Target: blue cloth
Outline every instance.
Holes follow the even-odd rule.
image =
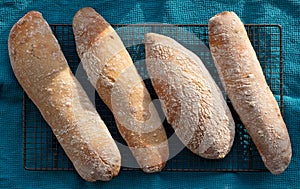
[[[82,2],[77,0],[73,1],[62,1],[58,2],[25,0],[5,0],[0,2],[0,61],[1,65],[0,74],[0,131],[1,135],[0,142],[0,188],[121,188],[213,188],[240,188],[244,187],[255,188],[300,188],[300,182],[300,151],[299,125],[300,121],[300,86],[298,82],[300,78],[300,55],[299,51],[300,47],[300,1],[289,0],[285,1],[278,0],[230,1],[223,0],[217,1],[204,1],[182,0],[167,1],[158,0],[153,2],[140,0],[124,1],[117,0],[113,1],[104,0],[100,2],[88,1]],[[241,18],[244,23],[268,23],[281,24],[283,29],[283,52],[284,74],[284,119],[288,127],[291,139],[293,151],[293,157],[290,165],[285,172],[276,177],[268,172],[240,173],[222,173],[216,172],[212,173],[194,172],[163,172],[159,174],[147,174],[140,172],[120,172],[119,176],[108,182],[88,183],[81,179],[75,171],[26,171],[23,167],[22,90],[15,78],[11,69],[7,49],[7,38],[12,25],[29,10],[37,10],[43,13],[45,19],[50,23],[63,23],[70,24],[75,13],[81,8],[91,6],[110,22],[116,24],[125,23],[129,24],[151,22],[178,24],[188,23],[207,24],[208,19],[217,13],[226,10],[235,11]]]

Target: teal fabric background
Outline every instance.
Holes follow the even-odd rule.
[[[259,0],[252,1],[240,0],[201,1],[187,0],[164,1],[160,0],[151,2],[139,0],[127,1],[87,1],[81,2],[77,0],[73,1],[49,2],[26,0],[1,0],[0,6],[0,107],[0,188],[132,188],[245,188],[300,188],[300,139],[299,135],[300,131],[300,87],[298,83],[300,78],[300,39],[300,1],[286,0],[269,0],[265,1]],[[188,23],[207,24],[209,18],[218,13],[225,10],[235,11],[241,18],[244,23],[266,23],[281,24],[283,29],[283,52],[284,74],[284,118],[289,129],[293,150],[293,157],[289,168],[282,174],[275,176],[268,172],[260,173],[226,173],[180,172],[163,172],[159,174],[145,174],[141,172],[122,172],[110,182],[103,182],[89,183],[84,181],[74,171],[24,171],[23,166],[22,91],[11,70],[7,48],[7,40],[9,32],[13,24],[28,11],[35,10],[42,12],[45,19],[50,23],[61,23],[70,24],[75,13],[81,8],[91,6],[111,23],[116,24],[124,23],[129,24],[137,23],[154,22],[179,24]]]

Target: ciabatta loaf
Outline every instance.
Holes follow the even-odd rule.
[[[8,48],[12,68],[17,79],[29,97],[38,108],[46,121],[51,127],[53,132],[77,171],[82,178],[88,181],[92,181],[101,180],[106,181],[117,175],[120,169],[121,159],[119,151],[106,126],[102,120],[80,84],[74,76],[71,71],[56,39],[47,23],[39,12],[31,11],[18,21],[13,27],[9,35]]]
[[[73,22],[73,27],[78,54],[91,83],[96,89],[99,95],[113,113],[120,133],[127,143],[142,170],[146,172],[158,172],[163,168],[168,158],[169,152],[166,134],[158,114],[154,106],[151,102],[150,96],[132,61],[132,60],[120,38],[116,32],[107,21],[92,8],[83,8],[76,13]]]
[[[199,57],[171,38],[159,34],[151,33],[145,35],[146,62],[147,68],[154,88],[163,105],[162,107],[166,115],[167,120],[173,127],[180,140],[194,153],[203,157],[213,159],[224,158],[231,148],[234,140],[235,126],[231,113],[221,92]]]
[[[290,163],[292,152],[288,131],[282,117],[277,103],[269,87],[268,86],[261,67],[255,52],[247,35],[244,25],[236,14],[232,12],[223,12],[215,16],[209,20],[209,40],[211,52],[214,59],[219,74],[223,83],[225,90],[241,120],[245,126],[257,148],[267,168],[274,174],[278,174],[284,171]]]

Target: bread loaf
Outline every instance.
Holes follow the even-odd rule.
[[[215,16],[209,20],[209,42],[212,55],[227,94],[231,101],[242,122],[245,126],[257,148],[267,168],[274,174],[278,174],[284,171],[290,163],[292,153],[289,135],[285,124],[283,120],[277,103],[267,83],[263,74],[262,69],[247,35],[244,25],[236,14],[232,12],[223,12]]]
[[[121,159],[119,151],[107,128],[81,86],[70,70],[58,43],[49,26],[40,13],[35,11],[31,11],[18,21],[13,27],[10,33],[8,43],[8,47],[11,65],[17,79],[29,97],[38,108],[46,121],[51,127],[53,132],[77,171],[82,178],[88,181],[92,181],[101,180],[106,181],[117,175],[120,169]]]
[[[171,124],[180,140],[194,153],[205,158],[216,159],[225,157],[231,148],[234,140],[235,126],[232,116],[224,98],[220,90],[202,62],[197,56],[169,37],[153,33],[149,33],[145,35],[146,62],[147,68],[154,88],[163,105],[162,107],[166,115],[167,121]]]
[[[73,28],[78,54],[89,78],[92,84],[96,89],[99,95],[112,112],[115,118],[117,126],[122,136],[125,140],[131,150],[133,155],[144,172],[158,172],[163,168],[168,157],[169,152],[166,134],[158,114],[154,106],[151,102],[151,98],[128,53],[121,40],[109,23],[92,8],[83,8],[76,13],[73,22]]]

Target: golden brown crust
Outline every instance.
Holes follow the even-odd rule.
[[[99,95],[106,104],[111,110],[114,115],[119,131],[127,143],[141,168],[146,172],[156,172],[161,170],[164,166],[169,154],[166,134],[160,120],[157,112],[151,102],[150,96],[129,55],[120,38],[111,26],[92,8],[83,8],[76,13],[73,22],[73,27],[76,43],[78,53],[84,68],[91,82],[96,89]]]
[[[215,61],[216,66],[226,91],[234,107],[248,131],[252,139],[257,147],[266,166],[273,174],[278,174],[282,172],[286,169],[290,162],[292,154],[290,140],[286,126],[283,120],[277,103],[272,93],[267,84],[254,50],[248,38],[244,25],[235,13],[231,12],[224,12],[215,16],[209,20],[209,40],[211,52]]]
[[[121,159],[119,151],[108,130],[90,101],[88,97],[77,80],[71,72],[58,43],[51,31],[50,27],[39,12],[31,11],[18,21],[13,27],[10,33],[8,44],[11,63],[15,75],[19,82],[30,98],[36,105],[47,122],[51,127],[55,135],[81,177],[88,181],[102,180],[106,181],[117,175],[120,169]]]
[[[146,62],[147,68],[154,88],[159,98],[164,105],[163,108],[166,114],[167,120],[171,124],[180,140],[194,153],[203,157],[213,159],[224,158],[230,150],[233,143],[235,130],[233,118],[219,88],[217,86],[202,62],[197,56],[174,40],[165,36],[153,33],[149,33],[145,35]]]

